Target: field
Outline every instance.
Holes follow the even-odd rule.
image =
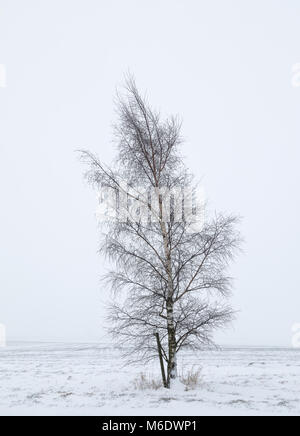
[[[12,343],[8,347],[0,349],[0,415],[91,415],[228,415],[300,415],[300,350],[279,348],[226,348],[212,351],[206,350],[197,353],[187,352],[178,357],[179,372],[185,374],[191,369],[196,370],[201,367],[200,384],[193,390],[176,389],[171,390],[159,389],[140,389],[136,380],[143,372],[148,379],[158,379],[159,373],[157,363],[148,365],[126,366],[122,360],[119,349],[104,345],[84,344]]]

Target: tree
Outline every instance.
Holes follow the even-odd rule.
[[[100,250],[114,263],[114,269],[105,276],[113,291],[114,300],[109,309],[110,332],[124,344],[130,345],[127,356],[131,362],[141,359],[145,361],[159,357],[164,385],[168,388],[177,376],[177,353],[185,347],[199,348],[205,344],[211,344],[214,330],[222,327],[233,319],[233,310],[224,302],[231,292],[232,280],[227,274],[228,266],[238,249],[240,240],[236,227],[239,218],[218,214],[200,224],[197,220],[206,206],[194,200],[193,193],[196,186],[180,155],[181,135],[181,124],[175,116],[163,121],[160,114],[152,109],[145,98],[138,92],[134,79],[130,78],[126,80],[125,97],[118,97],[117,105],[119,120],[113,131],[118,144],[118,153],[112,169],[102,163],[97,156],[88,151],[82,151],[82,157],[88,165],[87,180],[102,190],[111,190],[110,199],[115,200],[115,217],[106,221]]]

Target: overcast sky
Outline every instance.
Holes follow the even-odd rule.
[[[122,85],[124,72],[131,70],[141,90],[147,90],[150,102],[167,114],[178,114],[183,118],[184,154],[191,169],[203,183],[212,208],[244,216],[242,232],[246,241],[243,252],[231,271],[236,280],[232,304],[240,312],[232,328],[215,338],[221,343],[239,345],[291,345],[291,326],[300,321],[300,275],[299,254],[300,240],[299,171],[300,149],[300,87],[292,86],[292,66],[300,62],[300,2],[296,0],[179,0],[148,1],[120,0],[0,0],[0,60],[2,75],[0,98],[0,322],[6,324],[8,339],[86,341],[103,340],[103,308],[107,293],[99,280],[106,267],[97,253],[98,237],[95,217],[96,196],[82,179],[83,168],[74,151],[83,147],[97,152],[104,161],[110,162],[114,155],[111,124],[115,119],[113,100],[116,86]],[[2,77],[6,70],[6,88]]]

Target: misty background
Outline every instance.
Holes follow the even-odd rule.
[[[134,0],[62,0],[42,1],[0,0],[0,62],[5,68],[7,86],[0,88],[0,322],[6,325],[8,340],[79,341],[106,340],[104,330],[104,303],[109,294],[99,279],[107,266],[97,252],[99,235],[95,216],[97,197],[83,179],[84,168],[74,151],[79,148],[86,148],[98,153],[102,160],[109,163],[115,155],[111,125],[116,119],[113,102],[116,88],[122,85],[124,74],[129,70],[135,75],[139,88],[147,94],[152,105],[166,114],[178,114],[182,117],[185,142],[182,149],[191,170],[203,183],[211,208],[244,216],[241,232],[245,238],[244,253],[238,258],[230,272],[236,279],[232,304],[239,314],[232,328],[216,335],[216,341],[222,344],[243,345],[291,345],[292,325],[300,321],[299,232],[300,87],[292,86],[292,67],[300,61],[300,3],[296,0],[201,0],[154,0],[150,2]]]

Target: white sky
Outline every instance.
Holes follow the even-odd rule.
[[[292,86],[292,66],[300,61],[300,3],[296,0],[166,0],[162,1],[120,0],[25,0],[0,0],[0,64],[5,65],[7,86],[0,89],[0,323],[5,323],[9,339],[94,341],[103,338],[103,302],[107,297],[99,280],[105,264],[97,254],[97,232],[95,219],[96,197],[82,179],[83,169],[73,150],[88,147],[109,162],[114,155],[111,139],[111,124],[114,120],[113,99],[116,85],[121,85],[126,70],[133,72],[141,89],[147,89],[150,101],[165,112],[180,114],[184,121],[183,130],[186,140],[183,151],[192,170],[203,182],[212,207],[244,216],[242,231],[246,240],[245,251],[231,271],[236,278],[233,306],[240,311],[233,328],[216,336],[219,342],[229,344],[266,345],[291,345],[291,325],[300,321],[299,232],[300,211],[299,192],[300,88]]]

